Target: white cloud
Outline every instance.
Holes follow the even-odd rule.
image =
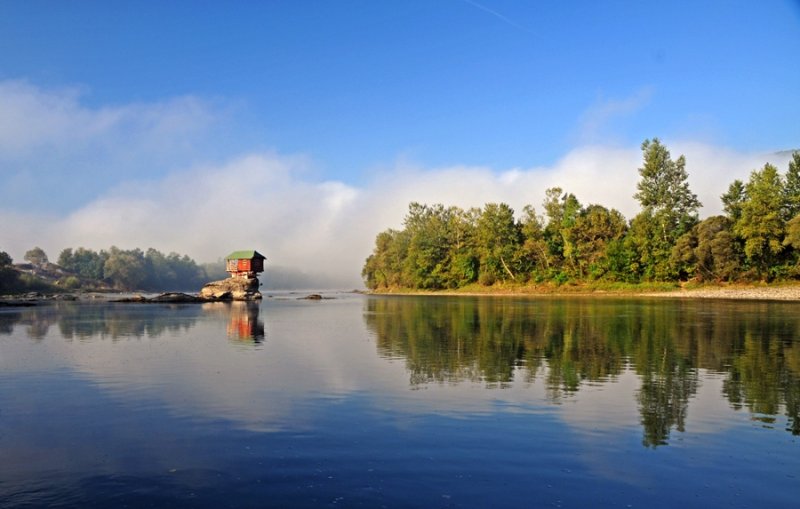
[[[540,213],[544,190],[555,185],[575,194],[583,204],[598,203],[618,209],[630,219],[639,209],[633,197],[641,155],[638,148],[619,149],[585,147],[572,151],[551,167],[510,170],[500,173],[487,168],[461,166],[429,169],[401,165],[382,172],[361,189],[338,182],[317,182],[304,179],[306,160],[272,153],[247,155],[223,165],[194,168],[149,181],[128,182],[62,218],[18,213],[3,213],[4,245],[16,257],[37,243],[54,257],[61,248],[82,246],[99,249],[115,245],[126,248],[152,246],[160,250],[187,253],[199,261],[212,261],[234,249],[255,248],[266,254],[272,264],[328,274],[348,287],[358,283],[362,261],[371,251],[375,234],[389,227],[400,227],[409,201],[470,207],[503,200],[520,212],[524,205],[533,204]],[[725,149],[690,143],[675,143],[674,158],[682,151],[687,155],[691,184],[706,205],[703,216],[720,212],[718,197],[734,178],[746,178],[751,170],[763,165],[764,155],[741,154]]]
[[[491,202],[506,202],[519,212],[529,203],[540,212],[545,190],[556,185],[576,195],[583,204],[596,203],[619,209],[630,220],[639,210],[633,198],[641,162],[640,147],[581,146],[569,152],[551,166],[509,169],[465,166],[430,168],[401,161],[378,172],[360,188],[340,182],[314,180],[308,158],[274,153],[253,153],[230,158],[225,163],[198,165],[168,145],[179,145],[182,137],[196,143],[191,133],[213,118],[211,111],[190,97],[157,104],[91,109],[79,104],[77,91],[44,92],[22,82],[0,82],[0,157],[15,158],[28,166],[40,163],[42,147],[58,148],[68,155],[48,161],[50,177],[81,187],[97,175],[81,173],[80,159],[99,146],[109,155],[91,159],[91,164],[129,159],[140,165],[146,161],[135,152],[162,149],[177,164],[156,163],[151,171],[121,172],[108,177],[110,184],[59,214],[27,204],[0,201],[0,248],[19,260],[27,249],[39,244],[54,259],[65,246],[104,249],[114,244],[123,248],[148,247],[188,254],[199,261],[213,261],[235,249],[254,248],[265,253],[271,264],[327,274],[347,288],[359,284],[362,262],[372,249],[375,235],[384,228],[400,228],[409,202],[440,203],[468,208]],[[691,186],[704,204],[703,217],[720,212],[719,196],[735,178],[746,180],[750,171],[770,160],[785,171],[787,157],[742,153],[727,148],[680,140],[665,140],[674,158],[685,153]],[[39,180],[2,169],[0,195],[24,195],[26,186],[35,186],[44,201],[58,201],[67,190],[62,186],[40,187]],[[625,103],[605,110],[625,111],[636,106]]]
[[[76,145],[91,145],[96,147],[123,136],[128,143],[136,141],[145,142],[153,147],[164,144],[165,137],[196,132],[209,126],[214,118],[209,106],[197,98],[188,96],[157,103],[130,104],[116,107],[90,108],[79,102],[82,96],[79,90],[72,88],[45,91],[26,82],[14,80],[0,82],[0,152],[6,158],[45,148],[77,149]]]
[[[161,174],[165,168],[179,167],[209,152],[206,142],[212,126],[219,128],[224,114],[207,102],[191,96],[180,97],[160,102],[98,107],[89,106],[80,90],[73,88],[44,90],[24,81],[0,81],[0,174],[4,185],[0,187],[0,209],[24,205],[54,211],[75,206],[101,194],[123,174],[136,174],[141,176]]]
[[[582,114],[578,123],[578,142],[582,144],[595,143],[602,141],[608,141],[609,137],[613,137],[613,124],[633,115],[638,112],[649,104],[654,93],[652,87],[644,87],[629,97],[621,99],[599,99]]]

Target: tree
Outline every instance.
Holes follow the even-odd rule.
[[[450,207],[449,222],[448,228],[450,248],[448,254],[450,270],[447,276],[446,285],[451,288],[457,288],[475,282],[479,276],[479,259],[476,250],[476,225],[481,213],[479,209],[473,208],[466,211],[456,207]]]
[[[408,247],[408,235],[405,230],[401,231],[390,229],[377,234],[374,251],[366,260],[362,273],[366,286],[371,289],[384,288],[390,288],[396,286],[405,286],[402,277],[402,272],[404,261],[407,255]]]
[[[768,268],[777,261],[777,257],[783,249],[783,240],[785,233],[785,224],[783,218],[784,191],[784,181],[776,167],[768,163],[760,170],[751,172],[750,178],[745,187],[746,197],[741,206],[741,216],[734,226],[734,232],[744,240],[744,252],[748,260],[758,271],[761,276],[767,275]]]
[[[544,232],[544,238],[548,245],[549,254],[552,261],[551,265],[553,270],[562,269],[562,274],[556,274],[556,277],[565,279],[569,276],[563,273],[564,265],[569,264],[569,272],[577,273],[577,267],[573,243],[569,236],[569,231],[574,225],[582,209],[581,204],[572,193],[564,193],[562,189],[558,187],[546,189],[546,196],[543,206],[548,219]]]
[[[785,206],[784,217],[787,220],[791,219],[800,214],[800,151],[793,151],[792,158],[789,163],[785,180],[784,195]]]
[[[656,213],[662,211],[670,212],[669,218],[675,220],[677,224],[691,220],[697,214],[697,210],[701,205],[695,194],[690,191],[688,183],[688,175],[685,169],[686,159],[682,154],[676,161],[672,160],[669,152],[665,146],[661,144],[658,138],[651,140],[645,140],[642,145],[644,164],[639,170],[641,178],[637,185],[637,192],[634,196],[644,209],[649,209]]]
[[[19,274],[12,266],[13,261],[11,256],[4,251],[0,251],[0,293],[9,293],[17,290],[19,285]]]
[[[580,277],[590,276],[595,279],[599,278],[606,274],[609,270],[607,257],[608,245],[623,238],[627,228],[626,222],[621,213],[614,209],[610,210],[600,205],[590,205],[581,211],[573,226],[567,230],[568,246],[571,246],[570,252],[576,263]]]
[[[64,270],[75,273],[84,278],[98,281],[104,279],[104,266],[109,254],[104,251],[98,253],[90,249],[80,247],[75,250],[68,248],[64,249],[60,254],[58,260],[58,265]]]
[[[514,211],[510,206],[504,203],[488,203],[477,220],[475,235],[477,252],[480,260],[479,279],[486,284],[491,284],[498,279],[517,279],[512,265],[520,244],[520,233],[519,228],[514,219]]]
[[[786,231],[783,243],[786,246],[791,246],[795,251],[800,251],[800,215],[797,215],[786,224]]]
[[[146,276],[144,255],[140,249],[128,250],[122,250],[112,245],[107,259],[104,265],[104,273],[106,278],[112,283],[115,288],[122,290],[134,290],[142,288],[142,283],[146,280]]]
[[[742,204],[746,199],[746,194],[744,185],[741,180],[736,179],[729,187],[727,192],[720,197],[723,204],[723,208],[730,220],[735,223],[741,218],[741,212]]]
[[[544,277],[550,265],[550,258],[547,244],[544,237],[544,228],[542,219],[536,213],[534,207],[528,205],[523,208],[523,215],[520,222],[521,241],[522,241],[518,255],[518,263],[521,269],[528,275],[532,275],[540,277]]]
[[[681,277],[694,277],[700,280],[731,280],[741,267],[741,247],[732,234],[732,222],[726,216],[712,216],[699,223],[688,232],[679,238],[673,250],[671,259]]]
[[[41,248],[37,246],[26,252],[23,259],[34,265],[40,266],[48,263],[48,258],[45,252]]]
[[[653,140],[645,140],[642,145],[643,159],[643,166],[639,169],[640,179],[637,185],[637,192],[634,196],[642,207],[642,212],[636,217],[638,235],[632,239],[639,257],[643,276],[648,279],[666,280],[674,277],[669,262],[671,250],[677,239],[697,223],[697,212],[701,204],[688,185],[688,175],[685,169],[686,159],[682,154],[677,160],[673,161],[668,149],[655,137]]]
[[[404,270],[413,287],[435,289],[447,287],[447,276],[450,270],[450,242],[453,236],[449,228],[451,224],[451,217],[455,212],[454,208],[447,209],[441,204],[430,206],[414,202],[409,205],[409,211],[404,223],[410,236],[409,248]]]

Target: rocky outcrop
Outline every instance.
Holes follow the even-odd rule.
[[[208,283],[200,290],[200,297],[209,300],[227,300],[248,301],[261,299],[262,295],[258,290],[259,286],[259,282],[257,278],[253,277],[249,278],[241,277],[233,277],[222,280]]]
[[[183,293],[173,292],[163,293],[157,296],[149,298],[139,295],[135,295],[131,297],[126,297],[121,299],[111,300],[111,302],[124,303],[197,303],[208,302],[208,300],[197,296]]]

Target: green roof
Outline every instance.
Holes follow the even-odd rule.
[[[235,251],[225,257],[226,260],[241,259],[251,259],[256,258],[267,259],[262,255],[254,250],[242,250],[238,251]]]

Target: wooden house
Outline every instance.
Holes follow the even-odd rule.
[[[257,273],[263,272],[264,268],[264,262],[266,258],[255,250],[248,250],[246,251],[236,251],[226,256],[226,271],[231,274],[231,277],[255,277]]]

